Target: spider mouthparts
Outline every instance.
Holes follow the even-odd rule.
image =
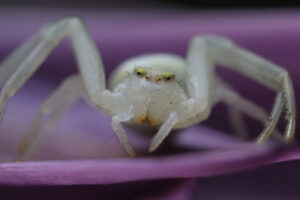
[[[141,116],[136,118],[135,121],[139,124],[143,123],[147,123],[151,125],[151,126],[155,126],[159,124],[160,123],[151,116],[149,115],[146,116]]]

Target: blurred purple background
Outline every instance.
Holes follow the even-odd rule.
[[[205,10],[189,9],[190,5],[186,5],[185,9],[180,9],[180,4],[159,3],[158,1],[142,4],[132,1],[123,8],[121,3],[115,10],[111,4],[103,5],[104,9],[99,6],[89,6],[82,8],[76,6],[60,8],[53,6],[42,5],[33,1],[26,8],[20,7],[14,7],[13,1],[0,8],[0,61],[20,44],[38,30],[41,25],[64,16],[79,15],[83,17],[101,52],[105,67],[108,75],[117,65],[125,59],[142,53],[161,52],[167,52],[185,55],[190,37],[196,34],[219,34],[230,38],[240,45],[255,52],[284,67],[290,72],[295,88],[296,101],[299,106],[300,81],[298,77],[300,70],[298,66],[300,62],[300,15],[299,9],[291,8],[283,10],[266,9],[262,10]],[[26,186],[22,187],[6,186],[0,187],[0,194],[12,199],[23,197],[40,199],[45,197],[59,199],[105,198],[110,199],[146,199],[185,199],[189,197],[196,199],[240,199],[241,195],[245,199],[300,199],[300,186],[299,161],[292,159],[293,161],[276,164],[268,164],[258,169],[245,172],[195,180],[159,180],[114,184],[110,185],[76,186]],[[47,95],[66,77],[71,74],[76,73],[77,69],[68,39],[66,39],[55,50],[26,86],[14,98],[7,109],[4,123],[1,128],[0,155],[1,162],[13,161],[12,153],[22,135],[25,131],[38,106]],[[41,147],[41,152],[47,152],[55,146],[62,154],[60,159],[89,158],[105,158],[106,152],[99,153],[99,149],[88,148],[88,146],[106,145],[112,148],[108,149],[110,157],[120,157],[124,156],[119,145],[110,133],[104,137],[105,141],[90,143],[97,138],[99,127],[95,123],[107,123],[107,131],[109,127],[109,119],[102,117],[97,119],[98,114],[81,103],[67,116],[75,116],[78,110],[94,120],[76,118],[75,120],[64,119],[62,131],[52,135],[47,142],[51,144]],[[274,97],[274,93],[236,73],[221,69],[217,71],[245,96],[263,106],[270,111]],[[226,109],[218,105],[214,110],[210,119],[203,124],[225,132],[230,132],[226,118]],[[248,123],[250,131],[255,135],[260,129],[257,123],[249,119]],[[79,131],[72,137],[61,134],[64,130],[69,130],[72,125]],[[40,153],[37,158],[43,158],[56,159],[51,154]],[[90,132],[89,139],[84,140],[80,133],[83,130]],[[81,147],[74,150],[73,145]],[[156,191],[155,195],[151,194],[152,190]],[[57,137],[61,139],[57,142]]]

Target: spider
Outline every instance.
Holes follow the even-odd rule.
[[[135,156],[135,151],[130,143],[121,123],[143,124],[158,127],[158,132],[154,135],[149,148],[150,152],[154,151],[170,133],[172,129],[184,128],[200,122],[208,118],[212,108],[217,102],[224,102],[236,113],[243,113],[263,122],[267,119],[265,127],[256,140],[258,144],[267,141],[274,131],[280,117],[283,112],[287,120],[283,138],[284,142],[292,142],[295,129],[295,106],[292,82],[287,71],[275,64],[238,46],[228,39],[218,36],[196,36],[191,39],[186,59],[176,55],[164,53],[143,55],[132,58],[120,64],[109,80],[109,89],[106,89],[105,74],[101,58],[95,43],[88,32],[82,19],[78,17],[68,17],[45,25],[31,38],[22,45],[2,62],[0,70],[0,82],[4,83],[0,95],[0,111],[1,117],[8,101],[31,76],[59,42],[66,36],[70,36],[80,73],[66,78],[60,86],[45,101],[41,106],[27,134],[23,139],[19,147],[19,152],[24,154],[30,150],[39,134],[36,130],[41,119],[47,115],[56,114],[50,122],[57,121],[62,114],[75,100],[83,95],[87,96],[89,101],[106,114],[112,117],[111,125],[125,151],[131,156]],[[268,118],[264,109],[238,94],[228,84],[215,74],[215,64],[219,64],[242,74],[273,90],[277,93],[274,105]],[[242,129],[237,118],[231,117],[237,129]]]

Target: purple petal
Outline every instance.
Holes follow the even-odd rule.
[[[104,185],[84,185],[76,186],[78,185],[66,186],[24,186],[20,187],[16,186],[2,186],[0,189],[2,199],[41,199],[48,200],[52,199],[61,200],[70,199],[74,200],[89,199],[115,199],[130,200],[134,199],[153,200],[182,200],[191,199],[191,196],[196,185],[194,179],[186,180],[172,180],[168,180],[150,181],[123,183]]]
[[[242,149],[237,149],[229,151],[221,152],[198,153],[178,156],[171,156],[164,158],[148,158],[130,159],[130,158],[102,160],[58,161],[29,162],[15,163],[6,163],[0,164],[0,183],[5,184],[22,185],[26,184],[35,185],[52,185],[87,184],[107,184],[131,181],[152,179],[175,178],[203,177],[233,172],[252,168],[263,164],[266,157],[272,155],[270,151],[266,153],[266,148],[260,148]]]
[[[221,199],[226,200],[239,200],[242,196],[244,200],[267,200],[265,199],[280,200],[284,199],[293,200],[298,200],[300,196],[300,174],[298,173],[300,165],[299,161],[290,161],[292,162],[279,163],[265,166],[258,169],[240,173],[215,177],[204,179],[198,179],[195,197],[195,199],[204,199],[217,200]]]

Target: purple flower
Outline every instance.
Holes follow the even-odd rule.
[[[59,83],[62,79],[77,71],[70,46],[67,41],[63,41],[49,57],[34,77],[9,102],[0,131],[0,183],[6,195],[18,185],[25,186],[17,189],[22,194],[29,195],[30,191],[37,192],[36,188],[45,184],[44,192],[57,192],[57,189],[67,187],[61,185],[82,185],[73,187],[73,193],[68,195],[75,198],[83,194],[85,189],[100,190],[99,194],[115,198],[119,196],[130,199],[134,197],[148,199],[187,199],[197,187],[197,195],[209,180],[217,181],[223,178],[200,179],[197,186],[195,178],[217,176],[230,174],[260,167],[264,165],[279,166],[271,163],[297,160],[300,156],[298,147],[279,147],[270,143],[259,146],[238,140],[235,136],[223,133],[231,131],[226,120],[226,110],[218,105],[214,110],[211,118],[206,122],[175,133],[168,143],[163,145],[158,153],[150,154],[146,152],[150,138],[141,135],[129,128],[129,137],[139,154],[137,158],[128,158],[110,127],[110,118],[80,100],[65,116],[58,127],[44,138],[29,162],[16,162],[16,148],[41,102]],[[67,15],[82,15],[99,47],[108,75],[117,64],[129,57],[144,53],[159,52],[167,52],[185,55],[189,39],[195,34],[218,34],[229,37],[242,46],[255,52],[287,68],[292,78],[294,84],[297,104],[300,105],[297,95],[300,91],[300,80],[298,79],[300,58],[299,54],[300,38],[300,14],[295,12],[245,13],[238,12],[230,13],[199,13],[193,12],[185,13],[157,13],[139,12],[127,13],[101,12],[97,13],[73,12],[17,12],[0,10],[0,21],[1,32],[0,39],[0,57],[1,61],[13,49],[36,31],[42,24]],[[228,80],[245,96],[264,106],[270,111],[274,98],[273,93],[235,73],[220,69],[219,73]],[[262,129],[250,120],[250,130],[255,133]]]

